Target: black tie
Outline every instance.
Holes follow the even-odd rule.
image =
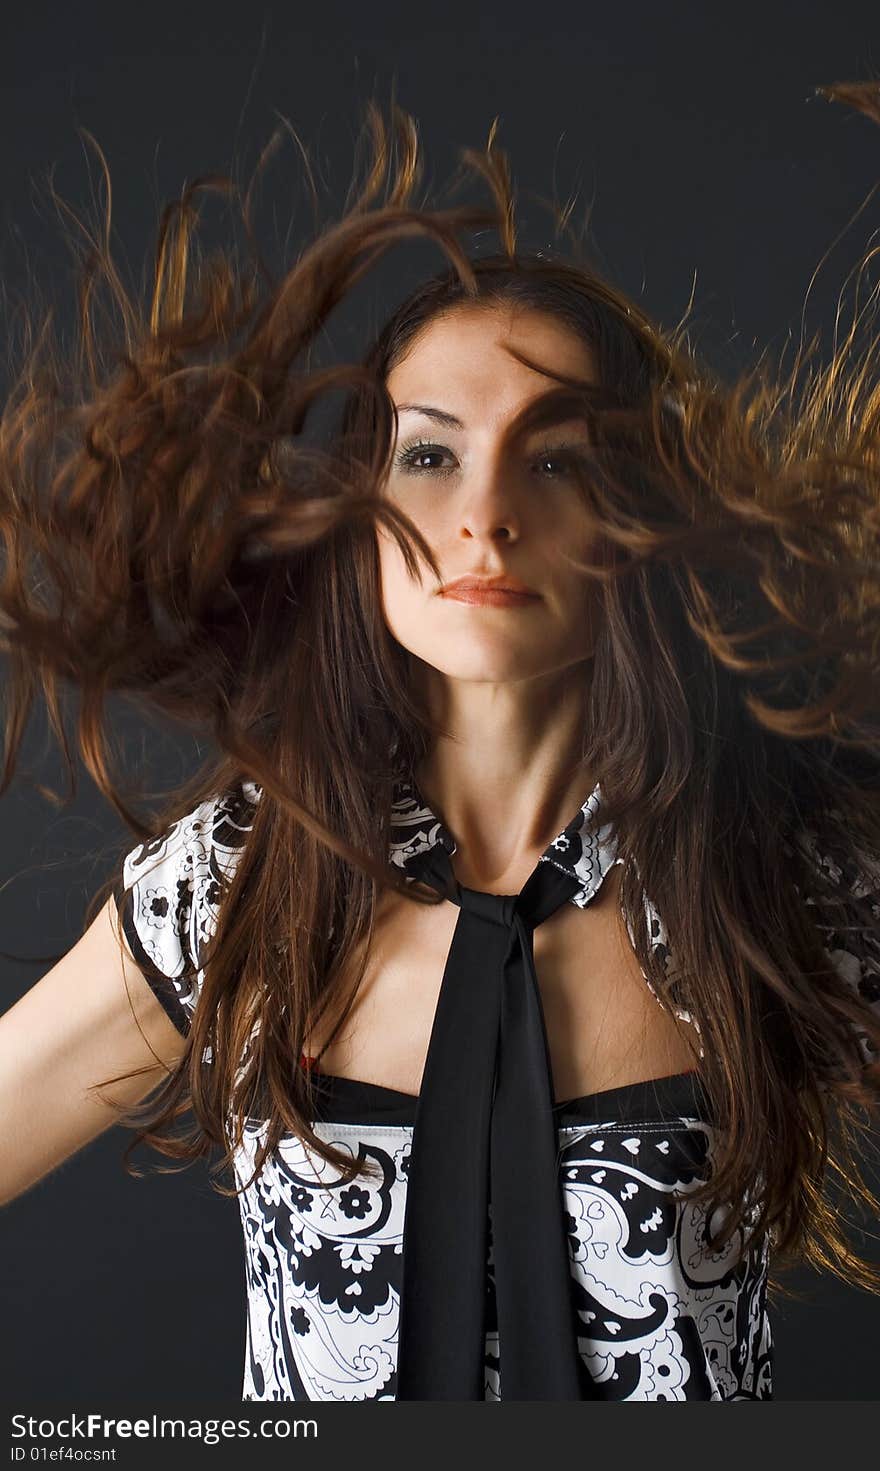
[[[448,854],[439,846],[409,862],[406,869],[461,906],[440,990],[415,1117],[407,1186],[399,1328],[398,1400],[483,1400],[489,1203],[491,1208],[502,1400],[574,1400],[593,1397],[591,1380],[580,1359],[558,1165],[558,1145],[549,1054],[533,955],[533,929],[563,905],[579,887],[575,877],[541,860],[518,896],[486,894],[457,884]]]

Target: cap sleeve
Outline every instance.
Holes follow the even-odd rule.
[[[866,899],[874,921],[856,925],[825,923],[819,917],[815,920],[827,958],[841,979],[880,1016],[880,861],[860,852],[838,863],[818,846],[815,832],[801,834],[800,843],[815,870],[826,873],[835,885],[859,898]],[[864,1031],[853,1024],[865,1064],[877,1064],[880,1054]],[[812,894],[806,893],[803,901],[809,906],[822,907]]]
[[[252,816],[259,789],[246,782],[232,792],[208,798],[158,836],[131,849],[124,857],[115,895],[126,945],[171,1020],[183,1036],[188,1035],[204,977],[203,962],[205,947],[217,927],[222,889],[234,872]]]

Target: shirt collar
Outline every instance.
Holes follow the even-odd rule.
[[[616,840],[611,826],[606,824],[593,831],[589,829],[601,807],[600,787],[598,783],[570,821],[546,848],[539,861],[548,863],[577,880],[578,887],[569,901],[583,908],[593,899],[609,869],[618,861]],[[416,857],[440,845],[450,855],[457,851],[457,843],[449,830],[425,800],[413,778],[398,780],[395,784],[391,813],[390,861],[405,871]]]

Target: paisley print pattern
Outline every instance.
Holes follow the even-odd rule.
[[[698,1108],[657,1106],[642,1106],[644,1084],[559,1106],[559,1183],[568,1230],[573,1299],[582,1328],[578,1342],[583,1369],[598,1396],[609,1400],[762,1400],[772,1396],[772,1336],[765,1306],[769,1242],[736,1237],[720,1255],[709,1247],[706,1210],[688,1202],[688,1193],[709,1174],[716,1142],[711,1120]],[[373,1174],[348,1183],[297,1139],[286,1134],[258,1177],[250,1179],[265,1123],[251,1119],[236,1158],[247,1284],[247,1338],[242,1397],[246,1400],[394,1400],[407,1177],[416,1099],[371,1085],[326,1079],[334,1103],[313,1121],[318,1136],[375,1167]],[[216,927],[220,899],[252,822],[260,788],[250,782],[201,805],[161,836],[126,855],[117,897],[128,946],[173,1020],[186,1033],[201,988],[203,946]],[[541,858],[579,879],[572,902],[586,906],[617,859],[613,835],[607,828],[585,831],[599,804],[598,787]],[[411,785],[398,786],[392,810],[389,860],[406,870],[412,859],[439,843],[453,853],[456,841]],[[849,937],[828,932],[828,954],[840,973],[868,999],[880,1001],[880,940],[855,950]],[[503,1397],[502,1354],[495,1315],[490,1228],[484,1386],[486,1399]],[[661,920],[645,896],[649,933],[668,973],[675,961]],[[880,890],[880,873],[836,874],[840,882],[861,883],[872,896]],[[636,1114],[620,1109],[621,1099],[638,1097]]]
[[[735,1400],[771,1398],[772,1336],[766,1311],[767,1241],[740,1254],[736,1238],[721,1256],[707,1248],[705,1209],[670,1201],[669,1192],[702,1179],[713,1140],[711,1128],[701,1120],[683,1118],[632,1124],[567,1125],[559,1129],[561,1187],[569,1229],[569,1256],[576,1307],[583,1326],[579,1353],[603,1400]],[[239,1196],[247,1259],[248,1315],[243,1400],[394,1400],[396,1387],[396,1349],[407,1167],[412,1127],[316,1122],[319,1137],[378,1166],[377,1178],[340,1186],[337,1173],[288,1136],[281,1141],[271,1172],[265,1171]],[[499,1336],[495,1325],[490,1252],[484,1382],[485,1399],[503,1398]],[[246,1139],[239,1185],[249,1178],[261,1130],[257,1126]]]
[[[573,1138],[562,1146],[560,1168],[569,1224],[571,1261],[577,1311],[585,1326],[579,1347],[593,1378],[608,1399],[665,1400],[733,1400],[771,1397],[772,1340],[766,1310],[767,1238],[749,1248],[741,1231],[721,1254],[708,1247],[706,1206],[671,1202],[669,1190],[693,1186],[706,1176],[715,1141],[711,1127],[704,1121],[682,1119],[622,1125],[610,1123],[588,1132],[567,1131]]]
[[[285,1135],[271,1163],[239,1197],[247,1263],[248,1313],[243,1399],[340,1400],[393,1399],[406,1180],[411,1129],[317,1124],[315,1132],[346,1152],[375,1163],[379,1177],[340,1184],[337,1171],[307,1152],[299,1139]],[[246,1132],[238,1175],[239,1186],[250,1177],[262,1129],[257,1124]]]

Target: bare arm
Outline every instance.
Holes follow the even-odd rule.
[[[151,1070],[101,1091],[109,1099],[129,1106],[146,1096],[184,1051],[184,1041],[125,947],[121,947],[115,931],[115,905],[111,897],[78,941],[0,1020],[0,1205],[13,1200],[118,1120],[115,1111],[88,1088],[120,1073],[147,1066]]]

